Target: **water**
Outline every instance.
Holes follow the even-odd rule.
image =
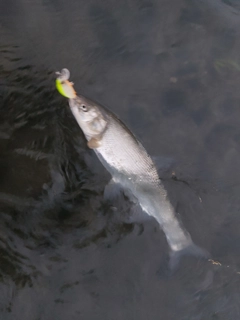
[[[141,319],[239,319],[240,245],[239,229],[240,153],[239,99],[240,65],[239,53],[240,47],[240,4],[238,0],[158,1],[129,0],[125,1],[18,1],[3,1],[0,5],[0,50],[1,54],[0,75],[0,220],[0,319],[48,320]],[[140,139],[151,155],[171,158],[174,164],[162,177],[170,198],[186,228],[196,243],[210,252],[214,261],[219,261],[221,265],[185,258],[176,273],[168,276],[168,248],[164,235],[154,220],[128,223],[132,205],[127,199],[121,198],[115,211],[103,201],[103,192],[110,176],[102,168],[92,151],[87,148],[84,138],[68,108],[67,101],[55,91],[55,72],[64,67],[69,68],[77,91],[104,104],[120,116]]]

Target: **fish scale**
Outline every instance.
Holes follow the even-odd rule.
[[[135,138],[124,131],[124,130],[118,122],[112,118],[101,140],[101,146],[95,150],[96,154],[104,158],[106,162],[116,170],[130,177],[134,175],[138,177],[139,181],[144,179],[144,181],[148,181],[148,183],[153,183],[158,184],[159,180],[157,172],[151,159],[145,150],[139,142],[137,142]],[[128,141],[126,146],[126,140]],[[115,128],[118,127],[118,130]]]

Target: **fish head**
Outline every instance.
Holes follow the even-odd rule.
[[[94,102],[82,96],[78,96],[73,99],[69,99],[69,104],[72,112],[75,118],[82,130],[87,140],[93,139],[101,139],[102,136],[107,126],[107,122],[106,115],[101,110],[99,106]]]

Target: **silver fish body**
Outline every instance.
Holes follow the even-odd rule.
[[[197,248],[198,253],[202,250],[193,244],[192,240],[189,234],[180,224],[175,215],[174,209],[168,199],[166,191],[158,175],[157,170],[151,158],[142,145],[125,125],[114,114],[104,107],[82,96],[69,100],[70,109],[86,137],[88,144],[95,152],[97,156],[104,166],[110,173],[114,181],[121,184],[125,188],[131,191],[139,203],[141,207],[148,215],[152,216],[157,220],[165,234],[169,245],[173,253],[179,252],[189,248]]]

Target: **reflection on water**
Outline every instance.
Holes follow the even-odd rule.
[[[240,242],[239,235],[239,154],[240,150],[239,111],[239,1],[134,1],[90,2],[76,1],[36,1],[32,3],[22,0],[0,4],[1,29],[0,100],[0,288],[0,312],[3,319],[122,319],[239,319]],[[197,261],[189,256],[183,260],[178,271],[170,276],[168,272],[168,248],[163,234],[154,220],[145,220],[123,193],[111,203],[104,202],[103,193],[110,177],[87,146],[80,130],[68,109],[67,102],[55,91],[55,72],[63,67],[69,67],[77,90],[106,105],[123,119],[143,142],[150,154],[174,159],[174,175],[161,173],[170,198],[184,224],[195,242],[211,252],[213,261]]]

